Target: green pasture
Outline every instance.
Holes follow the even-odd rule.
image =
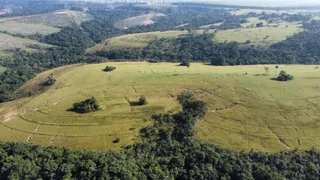
[[[95,46],[88,49],[87,48],[87,52],[94,52],[104,50],[116,50],[126,48],[143,48],[147,46],[150,41],[156,40],[162,38],[176,38],[182,35],[185,35],[189,33],[186,31],[168,31],[162,32],[156,31],[158,32],[139,33],[135,34],[131,34],[120,36],[105,40],[103,43],[98,44]]]
[[[38,45],[44,47],[51,47],[51,45],[46,44],[38,42],[39,41],[31,40],[31,39],[15,37],[7,34],[1,33],[0,34],[0,50],[6,50],[16,48],[27,48],[28,45]],[[5,52],[2,53],[0,53],[0,54],[7,55],[9,54]]]
[[[36,28],[33,31],[37,30],[42,32],[43,31],[47,32],[45,33],[59,31],[59,28],[63,27],[67,26],[71,26],[75,24],[79,26],[82,22],[87,21],[92,19],[92,16],[83,12],[74,11],[68,10],[62,10],[60,11],[43,14],[31,15],[15,17],[4,18],[0,18],[1,27],[0,30],[3,28],[4,29],[8,29],[9,32],[14,31],[12,32],[18,31],[18,33],[24,34],[30,31],[32,31],[32,28]],[[21,26],[19,29],[19,24],[21,24]],[[26,32],[23,32],[25,28]],[[54,27],[58,27],[58,28],[54,28]]]
[[[37,24],[25,23],[13,21],[1,21],[1,18],[0,21],[0,31],[4,32],[5,31],[10,33],[11,34],[15,34],[30,35],[37,34],[46,35],[58,32],[60,31],[60,29],[41,24]]]
[[[235,41],[240,43],[244,43],[248,40],[251,42],[250,45],[263,46],[268,46],[286,39],[288,36],[292,36],[294,34],[302,31],[301,26],[300,24],[296,23],[288,23],[282,22],[284,23],[272,24],[268,24],[268,26],[257,28],[234,29],[230,30],[224,30],[217,32],[215,39],[218,42],[226,42],[224,41],[230,42]]]
[[[205,141],[211,142],[217,145],[235,150],[254,150],[268,152],[275,152],[298,149],[303,150],[315,147],[320,147],[320,70],[316,66],[290,65],[280,65],[278,71],[284,70],[293,75],[295,80],[287,82],[280,82],[271,80],[276,74],[275,65],[269,65],[270,70],[268,77],[264,75],[264,65],[248,66],[233,66],[219,67],[196,63],[192,63],[190,68],[178,66],[174,63],[121,62],[121,63],[110,62],[108,63],[70,66],[47,71],[27,83],[31,86],[35,86],[52,74],[57,82],[42,94],[34,97],[21,99],[17,101],[0,104],[0,140],[26,142],[48,146],[62,146],[77,149],[102,150],[118,149],[125,145],[140,141],[139,134],[140,128],[152,125],[151,114],[181,111],[181,107],[175,97],[183,91],[191,91],[200,99],[208,103],[208,111],[204,119],[198,124],[196,138]],[[73,103],[93,97],[97,98],[102,110],[84,115],[66,111]],[[136,100],[143,94],[149,103],[145,106],[131,107],[126,99]],[[108,65],[115,66],[117,70],[110,72],[104,72],[103,68]],[[119,143],[112,143],[117,138],[121,138]],[[228,108],[233,102],[237,105]],[[20,89],[29,88],[27,84]]]

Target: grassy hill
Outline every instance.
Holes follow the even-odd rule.
[[[14,48],[27,48],[29,44],[30,45],[38,45],[42,47],[51,47],[51,45],[46,44],[38,42],[39,41],[31,40],[31,39],[15,37],[7,34],[1,33],[0,34],[0,51],[7,50]]]
[[[151,124],[150,117],[154,113],[176,112],[181,108],[176,99],[176,95],[185,90],[193,92],[198,98],[207,102],[209,107],[207,115],[198,125],[197,138],[212,142],[236,150],[254,150],[270,152],[277,152],[282,150],[307,149],[314,147],[320,147],[320,129],[319,124],[320,94],[319,87],[320,71],[315,66],[285,65],[280,65],[279,71],[284,70],[293,75],[295,80],[287,82],[279,82],[270,80],[276,73],[274,66],[270,66],[270,76],[263,76],[264,66],[260,65],[254,66],[218,67],[193,63],[190,68],[181,67],[171,63],[161,63],[157,64],[142,62],[135,62],[111,63],[67,66],[45,72],[41,74],[21,88],[20,91],[29,90],[37,86],[49,76],[53,76],[58,81],[41,95],[8,103],[0,104],[1,123],[0,130],[0,140],[28,142],[37,144],[62,146],[80,149],[116,149],[139,140],[137,136],[141,128]],[[100,111],[87,114],[79,114],[66,111],[75,103],[93,96],[96,98],[101,107]],[[149,103],[145,106],[135,107],[130,107],[128,100],[136,100],[143,94]],[[106,65],[114,66],[118,69],[111,72],[102,72]],[[121,138],[119,143],[112,142],[117,138]]]
[[[103,43],[98,44],[95,46],[88,49],[87,48],[87,52],[94,52],[104,50],[114,50],[126,48],[143,48],[147,46],[150,41],[156,40],[162,38],[176,38],[182,35],[185,35],[189,33],[186,31],[166,31],[164,32],[153,32],[143,33],[131,34],[120,36],[105,40]]]
[[[268,24],[268,26],[258,28],[254,28],[236,29],[219,31],[216,35],[215,40],[219,42],[226,42],[224,41],[230,42],[235,41],[241,43],[245,43],[248,39],[251,43],[248,44],[252,45],[269,46],[280,41],[285,40],[288,36],[292,36],[295,32],[296,33],[303,31],[300,24],[296,23],[288,23],[282,22],[284,23],[272,24]],[[243,25],[247,26],[251,24],[255,24],[255,20],[253,20]]]
[[[286,39],[289,36],[302,31],[301,24],[297,23],[288,23],[282,22],[280,23],[268,24],[264,27],[256,28],[257,27],[249,28],[238,29],[224,30],[219,30],[216,35],[213,41],[222,42],[230,42],[235,41],[241,43],[243,43],[249,40],[250,41],[249,45],[253,45],[268,46]],[[104,42],[97,45],[88,49],[87,48],[87,52],[94,52],[104,50],[115,50],[127,48],[143,48],[147,46],[150,41],[156,40],[162,38],[177,38],[184,35],[189,33],[186,31],[166,31],[164,32],[153,32],[133,34],[126,35],[120,36],[105,40]],[[257,18],[251,18],[248,23],[242,24],[245,27],[252,25],[254,25],[258,22]],[[204,30],[197,30],[196,32],[200,34]],[[212,33],[216,30],[211,30],[207,33]]]
[[[119,21],[115,24],[116,27],[122,29],[126,29],[132,27],[138,26],[142,26],[152,24],[154,23],[153,18],[157,17],[166,16],[165,14],[159,13],[148,13],[143,15],[132,17]]]

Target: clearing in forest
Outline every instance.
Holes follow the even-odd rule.
[[[143,15],[132,17],[119,21],[115,24],[116,27],[120,29],[127,29],[131,27],[140,26],[144,26],[155,23],[154,22],[153,19],[156,17],[166,16],[165,14],[159,13],[148,13]]]
[[[178,66],[173,63],[124,62],[120,63],[109,63],[69,66],[51,70],[41,74],[20,89],[29,88],[28,84],[35,87],[43,80],[50,76],[56,79],[56,83],[40,95],[11,102],[0,104],[1,123],[0,128],[0,140],[27,142],[36,144],[61,146],[79,149],[117,149],[124,145],[128,145],[140,140],[138,135],[141,128],[152,124],[151,115],[156,113],[179,112],[181,108],[175,97],[183,91],[192,91],[197,98],[208,103],[208,111],[205,118],[198,124],[196,138],[208,141],[235,150],[255,150],[269,152],[276,152],[298,148],[302,150],[320,146],[320,83],[320,71],[315,66],[289,65],[280,65],[278,71],[284,70],[293,75],[295,80],[284,82],[269,80],[276,75],[275,65],[268,66],[270,70],[269,75],[265,76],[264,65],[248,66],[233,66],[219,67],[196,63],[192,63],[190,68]],[[79,114],[67,111],[75,103],[95,96],[102,110],[86,114]],[[148,105],[131,107],[127,100],[137,101],[142,94],[147,98]],[[102,71],[107,65],[116,67],[115,71],[107,72]],[[116,138],[120,138],[120,143],[113,143]]]

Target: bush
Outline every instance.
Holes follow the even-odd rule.
[[[138,101],[130,101],[130,105],[133,106],[139,106],[146,105],[148,103],[145,96],[142,95],[142,97],[141,95]]]
[[[180,66],[185,66],[190,67],[190,62],[185,60],[183,60],[180,64]]]
[[[284,71],[282,70],[279,75],[276,79],[276,80],[281,81],[286,81],[293,80],[294,79],[292,75],[288,74]]]
[[[114,143],[119,143],[120,142],[120,138],[116,138],[113,142]]]
[[[41,84],[44,86],[49,86],[53,85],[56,81],[56,80],[50,77],[49,78]]]
[[[98,103],[94,97],[91,98],[84,101],[81,101],[72,105],[74,106],[68,111],[71,111],[79,113],[87,113],[96,111],[100,110],[100,108],[98,104]]]
[[[116,67],[110,66],[106,66],[106,68],[102,71],[108,72],[112,71],[116,69]]]

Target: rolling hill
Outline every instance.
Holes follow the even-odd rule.
[[[81,149],[116,149],[140,140],[138,136],[140,129],[152,123],[151,115],[155,113],[178,112],[181,108],[176,99],[177,95],[183,91],[191,91],[200,99],[208,103],[208,110],[207,114],[197,127],[197,138],[236,150],[253,150],[268,152],[276,152],[297,149],[307,149],[320,146],[319,108],[320,98],[318,81],[320,77],[319,70],[315,66],[285,65],[280,65],[280,70],[285,70],[294,76],[295,80],[288,82],[279,82],[270,80],[277,71],[270,66],[271,71],[269,76],[263,76],[264,66],[259,65],[255,66],[217,67],[194,63],[190,68],[182,67],[172,63],[150,63],[142,62],[136,63],[130,62],[117,63],[112,62],[104,64],[78,65],[68,66],[44,72],[19,89],[19,91],[28,91],[37,86],[51,75],[58,81],[41,95],[1,104],[0,109],[1,116],[0,139],[7,141],[16,141],[47,145],[55,145]],[[66,111],[76,102],[95,96],[101,107],[100,111],[87,114],[80,114]],[[136,100],[143,94],[149,103],[145,106],[137,107],[130,107],[128,100]],[[116,66],[117,70],[110,72],[102,72],[106,65]],[[112,142],[117,138],[121,138],[120,143]]]

